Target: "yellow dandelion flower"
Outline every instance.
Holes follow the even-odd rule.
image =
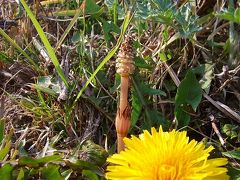
[[[189,141],[186,131],[178,132],[174,130],[170,132],[163,132],[161,126],[158,133],[155,128],[151,128],[151,135],[148,131],[144,131],[139,137],[132,136],[131,139],[127,138],[124,139],[126,149],[118,154],[115,154],[106,160],[111,163],[107,168],[106,178],[114,180],[224,180],[229,179],[226,168],[221,166],[227,165],[227,159],[225,158],[208,159],[210,153],[214,148],[211,146],[205,149],[205,145],[201,142],[198,142],[194,140]]]

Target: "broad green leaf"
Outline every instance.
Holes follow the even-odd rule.
[[[51,83],[52,76],[39,76],[37,79],[37,84],[40,86],[48,87],[52,84]]]
[[[149,109],[151,110],[148,110],[149,115],[150,119],[148,119],[152,122],[152,126],[154,126],[159,127],[160,125],[164,128],[162,129],[166,129],[168,128],[170,124],[162,115],[159,111],[153,109]],[[145,121],[144,124],[145,126]]]
[[[60,78],[61,78],[67,88],[69,86],[67,80],[61,67],[59,63],[55,53],[48,40],[43,30],[40,25],[35,16],[30,9],[26,3],[25,0],[20,0],[20,1],[22,5],[26,11],[33,24],[39,35],[48,53],[53,64],[54,65],[57,72]]]
[[[230,158],[234,158],[238,160],[240,160],[240,149],[238,150],[223,152],[222,153],[222,154]]]
[[[132,105],[131,120],[131,127],[134,127],[136,124],[138,120],[142,110],[142,105],[137,95],[136,91],[133,91],[132,94]]]
[[[103,173],[98,166],[94,165],[93,163],[81,160],[76,160],[70,159],[72,160],[68,160],[65,162],[71,169],[76,170],[90,170],[101,176],[103,175]]]
[[[141,68],[150,69],[148,70],[152,69],[152,66],[148,64],[147,64],[145,60],[139,57],[135,57],[134,59],[134,63],[137,67]]]
[[[86,14],[94,14],[100,11],[101,10],[100,6],[97,5],[95,0],[86,0],[86,7],[85,11],[86,9]]]
[[[141,90],[141,83],[139,79],[142,79],[138,77],[141,75],[137,74],[134,74],[132,78],[132,79],[134,90],[135,91],[137,96],[135,97],[138,98],[138,102],[140,102],[145,114],[147,121],[145,121],[146,127],[146,129],[149,129],[152,125],[150,113],[150,109],[148,108],[148,104],[146,99],[145,99],[144,95]]]
[[[12,167],[10,164],[7,164],[3,165],[0,169],[0,179],[3,180],[11,180],[12,178],[13,165]]]
[[[228,167],[228,172],[227,173],[231,178],[231,180],[240,180],[240,169],[238,168],[239,169],[231,167],[229,169]]]
[[[168,0],[161,1],[155,0],[150,0],[152,1],[146,0],[137,0],[135,5],[136,9],[135,17],[142,19],[145,19],[154,18],[155,21],[158,21],[165,24],[173,24],[173,17],[175,8],[172,2]]]
[[[138,85],[140,86],[139,88],[141,89],[141,93],[144,95],[159,95],[166,96],[166,93],[159,89],[155,89],[149,86],[152,86],[149,84],[147,84],[143,82],[142,82]]]
[[[165,61],[164,62],[168,60],[168,59],[165,53],[164,52],[160,52],[159,55],[161,61]]]
[[[106,42],[108,47],[110,46],[110,42],[111,38],[112,37],[111,32],[113,32],[117,34],[119,34],[121,32],[119,27],[112,22],[110,20],[109,22],[104,20],[105,19],[101,18],[102,25],[104,36],[104,38]]]
[[[177,29],[183,38],[188,38],[193,35],[192,34],[201,30],[200,24],[197,24],[198,18],[195,14],[191,13],[193,12],[192,9],[193,8],[191,4],[189,3],[184,4],[186,5],[181,6],[181,8],[176,11],[174,15],[175,19],[176,20],[178,24],[176,25]]]
[[[23,165],[23,166],[25,165],[31,167],[37,167],[43,164],[51,162],[57,162],[62,161],[62,160],[61,156],[57,155],[51,155],[53,156],[48,156],[41,158],[37,159],[29,157],[21,157],[19,160],[19,165]]]
[[[98,174],[96,174],[93,172],[89,170],[83,170],[82,173],[83,176],[90,180],[98,180],[99,179],[97,175]]]
[[[20,157],[18,163],[20,166],[27,166],[31,168],[35,168],[39,167],[39,163],[38,160],[30,157]]]
[[[59,170],[60,166],[58,165],[52,164],[48,164],[47,167],[42,168],[41,171],[43,175],[43,177],[47,180],[64,180],[64,179],[63,175],[62,177]]]
[[[202,89],[207,93],[209,92],[212,80],[214,77],[213,73],[214,71],[214,66],[216,65],[212,64],[202,64],[197,67],[193,69],[193,72],[196,74],[200,74],[202,77],[199,82],[201,86]]]
[[[108,156],[108,154],[105,149],[101,146],[97,144],[96,145],[93,141],[89,140],[86,140],[88,141],[84,142],[81,149],[88,157],[87,161],[93,163],[95,165],[102,166],[105,162],[106,164],[106,160]]]
[[[56,162],[62,161],[62,157],[59,155],[50,155],[52,156],[47,156],[37,159],[38,163],[45,164],[43,163]]]
[[[224,10],[220,13],[215,15],[218,17],[222,19],[224,19],[230,21],[235,21],[234,16],[234,14],[233,13],[226,10]]]
[[[168,123],[162,116],[159,112],[155,110],[151,110],[148,106],[148,101],[145,97],[145,95],[149,89],[149,87],[142,82],[140,82],[139,74],[135,74],[132,79],[134,88],[134,90],[136,93],[136,98],[138,98],[137,102],[141,104],[141,107],[145,116],[144,127],[142,128],[151,130],[150,129],[153,125],[157,125],[158,126],[162,125],[165,127],[166,127]],[[136,119],[139,112],[137,112],[141,109],[137,110],[136,108],[136,117],[135,117]],[[135,123],[136,125],[136,122]]]
[[[150,87],[146,86],[144,88],[143,86],[142,92],[143,90],[143,94],[148,95],[159,95],[166,96],[166,93],[163,91],[159,89],[154,89]]]
[[[222,130],[229,138],[230,136],[230,140],[231,139],[238,137],[238,133],[240,133],[239,130],[239,126],[231,124],[225,124],[222,129]]]
[[[187,113],[189,108],[192,108],[195,112],[198,106],[201,101],[202,96],[202,92],[201,87],[194,74],[192,71],[193,70],[189,70],[186,75],[185,77],[180,84],[177,90],[177,93],[175,97],[175,113],[177,120],[178,124],[178,128],[180,128],[188,125],[190,120],[190,115]]]
[[[222,19],[237,23],[240,23],[240,8],[236,8],[234,12],[234,9],[230,8],[231,9],[225,9],[221,12],[216,14],[216,16]]]

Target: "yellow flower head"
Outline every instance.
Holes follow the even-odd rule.
[[[132,136],[131,139],[127,138],[124,139],[126,150],[120,152],[120,154],[115,154],[106,160],[111,163],[107,168],[106,178],[114,180],[224,180],[229,178],[226,173],[227,169],[224,167],[220,167],[227,164],[227,159],[225,158],[208,159],[210,153],[214,148],[211,146],[205,149],[205,145],[201,142],[199,143],[192,139],[189,143],[189,139],[186,135],[186,131],[181,132],[177,132],[174,130],[170,132],[163,132],[161,126],[158,133],[155,128],[151,128],[151,134],[147,131],[146,131],[138,137]]]

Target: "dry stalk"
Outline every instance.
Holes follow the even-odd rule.
[[[117,133],[118,151],[119,152],[124,149],[124,145],[123,138],[126,137],[130,126],[130,120],[131,110],[130,106],[128,102],[128,95],[129,81],[129,77],[133,72],[135,68],[134,66],[133,59],[134,55],[132,45],[132,38],[128,35],[125,40],[122,44],[119,51],[116,65],[117,71],[120,75],[121,79],[120,100],[118,109],[117,111],[116,120],[115,124]]]

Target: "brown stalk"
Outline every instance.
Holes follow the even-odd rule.
[[[124,149],[124,144],[123,140],[127,135],[131,122],[130,123],[131,109],[128,100],[129,77],[134,71],[133,58],[134,57],[132,45],[132,38],[128,35],[125,40],[122,44],[119,51],[116,65],[117,71],[117,73],[119,73],[121,77],[120,100],[119,106],[117,112],[115,124],[117,133],[117,140],[118,144],[117,147],[118,153]]]

